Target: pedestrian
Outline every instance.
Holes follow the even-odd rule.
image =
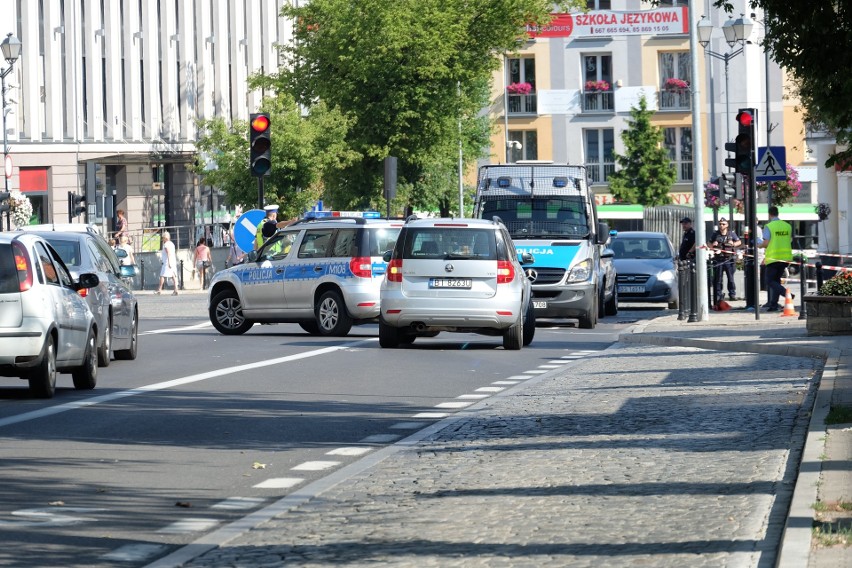
[[[226,267],[234,266],[243,262],[245,254],[237,244],[235,238],[234,239],[233,227],[231,227],[228,232],[229,238],[229,253],[226,262]]]
[[[709,244],[714,253],[713,261],[714,273],[714,298],[717,305],[724,298],[723,287],[723,274],[727,276],[727,282],[728,296],[730,300],[736,299],[736,284],[734,278],[737,248],[742,246],[742,242],[734,231],[729,229],[729,224],[727,219],[723,217],[719,219],[718,228],[711,237]]]
[[[122,236],[128,235],[128,222],[125,215],[125,211],[122,209],[118,209],[116,212],[117,217],[115,222],[115,226],[116,230],[113,236],[119,244]]]
[[[277,217],[279,206],[277,205],[268,205],[263,208],[267,216],[257,225],[256,229],[255,250],[259,249],[265,240],[263,233],[263,228],[265,224],[270,223],[274,226],[277,225]]]
[[[678,257],[681,261],[694,260],[695,256],[695,232],[692,225],[692,219],[688,217],[684,217],[680,222],[681,226],[684,231],[680,245]]]
[[[164,230],[162,237],[163,242],[161,252],[161,268],[158,288],[155,293],[160,294],[166,279],[171,278],[173,281],[174,290],[172,295],[178,295],[177,261],[175,247],[170,238],[170,233]]]
[[[195,270],[198,275],[202,285],[202,289],[206,289],[208,280],[207,273],[212,266],[212,260],[210,248],[207,244],[207,239],[200,237],[194,252],[194,262]]]
[[[765,249],[766,279],[767,283],[768,301],[764,306],[767,312],[775,312],[780,310],[779,298],[786,295],[786,289],[781,280],[788,263],[792,262],[793,258],[792,247],[792,226],[785,221],[780,220],[778,206],[770,206],[768,210],[769,214],[769,221],[763,229],[763,242],[757,245]]]
[[[126,235],[122,235],[120,242],[117,248],[124,250],[127,254],[127,256],[120,259],[120,265],[130,266],[135,265],[135,259],[132,246],[130,244],[129,237]]]

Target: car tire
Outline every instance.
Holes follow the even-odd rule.
[[[30,393],[34,396],[40,398],[52,398],[55,392],[56,378],[57,373],[55,344],[52,336],[48,335],[46,339],[39,365],[35,368],[31,370],[27,376],[29,384]]]
[[[130,332],[130,347],[125,350],[117,350],[114,352],[116,360],[136,360],[138,349],[138,311],[134,310],[131,321]]]
[[[72,370],[72,378],[75,389],[80,390],[90,390],[95,388],[97,382],[98,364],[96,337],[94,330],[91,330],[87,339],[87,344],[82,365]]]
[[[527,346],[530,345],[534,338],[536,325],[535,310],[531,299],[527,306],[526,312],[524,316],[523,333],[523,346]]]
[[[606,309],[604,300],[605,296],[605,283],[601,288],[598,293],[598,308],[597,319],[600,320],[604,318],[606,314]]]
[[[606,316],[616,316],[618,313],[618,297],[617,286],[614,286],[612,295],[609,301],[605,302],[604,311]]]
[[[107,319],[106,328],[103,335],[103,340],[97,349],[98,363],[99,367],[108,367],[111,361],[112,355],[112,318],[110,314]]]
[[[379,324],[379,345],[383,348],[397,348],[400,343],[400,331],[399,329],[388,324],[385,321],[380,319]]]
[[[317,322],[312,320],[313,321],[302,321],[297,324],[306,332],[312,335],[319,335],[320,331]]]
[[[519,314],[516,322],[503,333],[503,348],[506,350],[519,350],[523,347],[524,322],[525,318],[524,314]]]
[[[402,345],[409,345],[413,344],[417,337],[417,335],[413,333],[400,333],[399,343]]]
[[[597,308],[598,304],[598,296],[596,292],[594,300],[592,304],[592,307],[586,315],[578,318],[579,322],[578,324],[580,329],[593,329],[596,327],[598,310]]]
[[[669,301],[667,305],[668,309],[677,309],[679,308],[679,304],[677,300],[673,301]]]
[[[334,290],[330,290],[323,293],[320,297],[315,309],[316,318],[320,335],[329,336],[346,336],[349,332],[353,324],[352,318],[348,314],[346,307],[340,294]]]
[[[219,332],[225,335],[240,335],[245,333],[253,326],[253,322],[247,319],[244,315],[240,299],[233,290],[224,290],[216,295],[213,300],[209,309],[209,316],[212,324]]]

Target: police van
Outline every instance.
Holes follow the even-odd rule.
[[[258,250],[248,253],[246,262],[216,273],[211,281],[208,302],[209,318],[218,331],[228,335],[243,334],[256,323],[298,323],[306,332],[317,335],[346,336],[353,325],[377,321],[379,314],[379,289],[388,265],[381,256],[393,248],[404,222],[377,218],[379,213],[335,216],[324,211],[323,216],[314,214],[278,230]]]
[[[514,163],[502,165],[486,165],[479,168],[473,216],[489,219],[498,216],[508,229],[519,254],[532,253],[535,263],[525,266],[525,272],[532,285],[532,295],[536,318],[577,318],[580,328],[593,329],[600,317],[617,314],[617,291],[615,270],[612,263],[612,251],[604,247],[609,237],[608,224],[598,221],[594,197],[588,187],[585,167],[547,163]]]

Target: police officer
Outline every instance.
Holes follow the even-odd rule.
[[[688,217],[684,217],[680,222],[683,232],[682,240],[680,244],[678,258],[682,261],[691,260],[695,258],[695,232],[692,225],[692,219]]]
[[[792,247],[792,226],[788,223],[779,219],[778,206],[770,206],[768,210],[770,219],[763,230],[763,242],[757,246],[766,249],[765,259],[768,300],[766,307],[768,312],[780,311],[779,298],[786,295],[786,289],[780,282],[787,264],[793,260]]]
[[[264,236],[263,231],[264,226],[268,223],[273,227],[275,227],[277,223],[277,217],[279,206],[277,205],[268,205],[263,208],[267,215],[258,225],[256,229],[255,250],[259,249],[267,237]],[[271,227],[266,229],[268,232]],[[274,234],[274,228],[271,233]]]
[[[727,275],[727,283],[729,299],[734,300],[736,296],[736,286],[734,278],[736,253],[736,249],[742,245],[742,241],[729,227],[727,219],[723,217],[719,219],[719,227],[712,235],[709,243],[714,253],[714,297],[717,304],[724,298],[723,287],[723,274]]]

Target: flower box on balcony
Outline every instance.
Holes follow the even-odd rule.
[[[525,82],[521,83],[513,83],[507,86],[507,93],[515,95],[529,95],[532,91],[532,84]]]
[[[587,81],[585,84],[585,92],[603,92],[610,91],[611,87],[608,82],[603,80],[597,81]]]
[[[664,90],[670,92],[683,92],[689,89],[690,83],[684,80],[675,78],[670,78],[665,81]]]

